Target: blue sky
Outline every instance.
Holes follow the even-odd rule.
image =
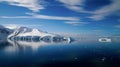
[[[120,0],[0,0],[0,24],[5,26],[9,28],[13,28],[19,26],[25,26],[33,28],[37,28],[48,32],[63,33],[75,33],[96,34],[120,34],[120,7],[119,9]]]

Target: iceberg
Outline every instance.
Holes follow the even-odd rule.
[[[111,42],[111,39],[109,38],[99,38],[99,42]]]
[[[17,28],[13,31],[14,32],[9,35],[8,36],[7,38],[14,41],[29,41],[27,42],[32,41],[37,41],[35,42],[39,41],[50,42],[57,42],[55,43],[59,42],[66,41],[69,43],[70,41],[70,37],[66,37],[56,34],[49,33],[33,28],[35,29],[24,27],[19,27]]]

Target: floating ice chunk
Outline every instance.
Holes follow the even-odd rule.
[[[111,42],[111,39],[109,38],[99,38],[98,41],[101,42]]]

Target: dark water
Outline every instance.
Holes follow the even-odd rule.
[[[68,43],[53,43],[35,42],[12,42],[2,41],[4,42],[0,42],[0,67],[120,67],[120,43],[113,42],[109,42],[103,43],[95,41],[84,42]]]

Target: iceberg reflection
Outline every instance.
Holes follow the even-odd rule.
[[[38,37],[34,37],[34,39],[31,40],[31,39],[28,38],[29,39],[23,40],[21,39],[21,40],[19,39],[19,40],[10,40],[9,38],[8,41],[10,44],[12,44],[12,47],[14,47],[18,49],[19,47],[27,48],[27,47],[31,47],[32,49],[35,49],[35,50],[38,49],[39,47],[41,47],[41,46],[45,46],[45,45],[52,45],[52,44],[68,44],[68,43],[71,43],[68,40],[61,40],[61,39],[58,39],[56,40],[54,39],[54,40],[50,40],[51,39],[43,38],[44,39],[38,40]],[[17,47],[18,47],[18,48]]]

